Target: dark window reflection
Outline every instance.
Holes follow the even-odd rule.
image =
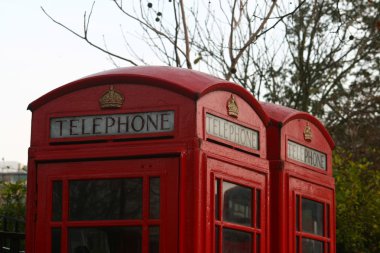
[[[261,244],[261,239],[259,238],[261,238],[260,234],[256,234],[256,252],[259,253],[260,252]]]
[[[61,251],[61,229],[59,228],[53,228],[51,232],[51,243],[52,241],[51,248],[51,253],[60,253]]]
[[[216,226],[215,229],[215,252],[218,253],[220,252],[219,248],[220,242],[219,243],[220,234],[220,230],[219,226]]]
[[[62,218],[62,181],[53,181],[52,192],[52,220],[55,221],[60,221]]]
[[[134,253],[142,253],[142,229],[139,227],[95,227],[93,228],[69,228],[69,237],[68,235],[69,243],[69,253],[119,253],[123,252]]]
[[[318,235],[323,235],[323,204],[318,202],[317,202],[307,199],[302,198],[302,231]]]
[[[223,243],[222,249],[223,247],[223,253],[251,253],[252,251],[252,235],[249,233],[239,231],[230,229],[223,229]]]
[[[302,238],[302,253],[322,253],[324,252],[323,247],[323,242],[306,238]]]
[[[300,198],[297,194],[296,199],[296,208],[295,206],[296,212],[296,230],[299,231],[300,231],[299,220],[299,209],[300,207],[299,202]]]
[[[238,185],[227,182],[223,182],[223,204],[224,202],[223,217],[224,221],[232,222],[243,225],[252,226],[252,189]]]
[[[159,248],[160,232],[160,228],[157,226],[153,226],[149,227],[149,253],[159,253]]]
[[[125,179],[115,179],[93,180],[77,180],[69,182],[69,220],[103,220],[126,219],[140,219],[142,216],[142,178],[129,178]]]
[[[261,216],[261,204],[260,206],[261,200],[261,192],[260,190],[256,190],[256,227],[259,228],[260,228],[261,224],[260,222]]]
[[[330,237],[330,206],[331,205],[327,204],[326,209],[326,216],[325,220],[326,218],[327,230],[327,237]]]
[[[220,220],[219,213],[219,195],[220,197],[219,188],[220,180],[216,179],[215,182],[215,187],[214,191],[215,197],[214,202],[215,200],[214,204],[215,212],[215,218],[216,220]]]
[[[149,217],[152,219],[159,219],[160,217],[160,178],[156,177],[158,178],[150,178],[150,182],[149,199]]]

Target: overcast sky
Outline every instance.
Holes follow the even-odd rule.
[[[55,17],[70,25],[77,25],[78,32],[82,23],[83,11],[91,7],[92,1],[82,0],[66,0],[62,1],[54,0],[0,0],[0,129],[0,159],[11,161],[17,161],[27,164],[27,152],[30,142],[30,128],[31,112],[26,109],[29,103],[53,89],[87,75],[109,69],[114,67],[105,54],[100,53],[58,26],[49,20],[40,9],[41,5]],[[102,11],[107,12],[110,0],[100,0],[96,2],[95,15]],[[101,24],[106,25],[115,15],[111,11],[108,15],[108,21],[103,20]]]
[[[41,6],[57,20],[73,29],[78,33],[83,32],[83,15],[85,11],[89,13],[94,0],[0,0],[0,155],[0,159],[7,161],[17,161],[27,164],[27,152],[30,142],[30,130],[31,112],[26,109],[29,103],[50,91],[67,83],[88,75],[110,69],[116,68],[107,55],[91,47],[85,42],[51,21],[42,11]],[[89,36],[100,45],[104,44],[103,33],[109,49],[119,54],[126,55],[127,51],[120,29],[130,38],[142,36],[136,30],[139,26],[126,22],[126,17],[117,9],[111,0],[96,0],[90,26]],[[136,53],[151,64],[161,64],[152,58],[152,52],[147,48],[141,47],[141,41],[131,42]],[[156,5],[152,9],[153,13],[158,10],[163,12],[162,20],[169,15],[165,11],[167,2],[157,1],[150,1]],[[196,2],[188,0],[185,4],[199,3],[199,10],[205,9],[212,1]],[[119,66],[129,66],[124,62],[118,62]],[[197,70],[202,70],[201,64],[197,64]]]

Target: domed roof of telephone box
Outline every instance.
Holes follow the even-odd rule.
[[[196,100],[206,94],[217,90],[228,91],[237,94],[252,106],[265,125],[269,124],[269,119],[262,108],[260,104],[249,92],[239,85],[224,80],[214,76],[197,71],[181,68],[161,66],[140,66],[136,67],[131,67],[119,68],[90,75],[62,86],[44,95],[31,103],[28,107],[32,112],[48,102],[66,94],[74,92],[78,90],[108,83],[129,83],[150,85],[173,91]]]
[[[315,125],[321,132],[329,144],[332,150],[334,148],[335,144],[331,136],[327,130],[321,122],[316,118],[310,114],[305,112],[299,111],[294,109],[279,105],[265,102],[259,102],[266,114],[269,116],[270,120],[277,122],[284,125],[291,121],[295,119],[303,119],[307,120]]]

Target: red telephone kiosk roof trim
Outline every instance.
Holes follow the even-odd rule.
[[[287,124],[290,121],[296,119],[304,119],[309,121],[315,125],[321,132],[327,141],[331,149],[334,149],[335,144],[331,136],[327,130],[319,120],[313,116],[307,113],[303,112],[290,108],[275,104],[264,102],[260,102],[261,106],[268,115],[270,115],[270,119],[283,125]]]
[[[135,67],[120,68],[102,72],[92,75],[83,78],[67,84],[49,92],[31,103],[27,109],[33,111],[37,109],[50,101],[69,93],[96,85],[103,85],[106,83],[131,82],[151,85],[171,90],[193,99],[199,98],[213,91],[222,90],[232,92],[238,95],[251,105],[266,126],[269,124],[270,120],[257,100],[247,91],[243,87],[216,77],[200,72],[192,70],[180,68],[160,66],[141,66]]]

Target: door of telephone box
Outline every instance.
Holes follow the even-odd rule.
[[[147,159],[114,160],[56,163],[44,163],[38,165],[37,180],[37,188],[38,194],[36,224],[36,252],[43,253],[119,253],[123,252],[136,253],[167,252],[178,253],[178,176],[179,162],[178,158],[149,158]]]

